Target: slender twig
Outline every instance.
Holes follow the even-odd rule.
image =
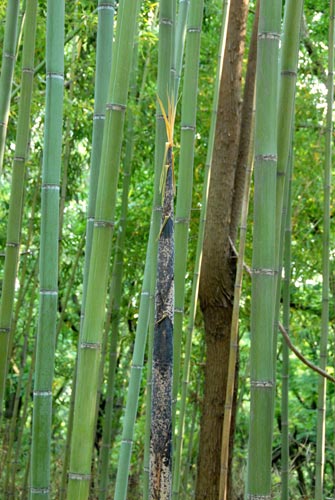
[[[280,321],[278,324],[279,329],[283,336],[288,346],[295,355],[307,366],[322,376],[326,378],[331,382],[335,384],[335,378],[323,370],[306,359],[300,352],[293,344],[290,338],[288,333]],[[231,247],[237,259],[238,257],[238,252],[231,239],[229,237]],[[247,273],[251,278],[252,272],[249,266],[244,263],[244,267]]]

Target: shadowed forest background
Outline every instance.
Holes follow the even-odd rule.
[[[0,291],[0,497],[4,499],[192,499],[333,499],[335,494],[334,343],[335,279],[332,187],[334,0],[231,0],[175,0],[64,1],[11,0],[0,2]],[[155,453],[158,448],[162,465],[159,496],[155,496]],[[174,284],[159,316],[157,297],[166,284]],[[173,334],[159,333],[159,328],[167,319],[174,323]],[[163,244],[171,236],[169,254]],[[169,336],[162,348],[161,336]]]

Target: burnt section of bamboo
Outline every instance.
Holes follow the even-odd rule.
[[[163,201],[162,220],[158,245],[158,259],[155,302],[155,318],[153,360],[153,377],[150,450],[150,500],[165,500],[171,498],[172,472],[172,383],[173,349],[174,285],[174,214],[173,210],[174,194],[172,147],[167,148],[166,163],[163,167],[166,171],[166,181],[163,187]]]

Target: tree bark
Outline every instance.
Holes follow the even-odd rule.
[[[242,64],[245,45],[246,25],[248,10],[248,0],[232,0],[229,17],[226,48],[223,65],[213,157],[210,182],[201,274],[199,296],[205,324],[206,357],[204,397],[201,421],[196,500],[208,499],[217,500],[219,493],[220,463],[221,442],[230,342],[230,333],[232,313],[235,272],[235,256],[232,251],[229,238],[236,239],[237,230],[241,206],[241,194],[244,183],[243,169],[237,169],[240,146]],[[235,416],[236,412],[233,408],[232,419],[231,446],[233,441]],[[228,498],[232,498],[232,484],[229,476]],[[250,105],[250,122],[252,107]]]

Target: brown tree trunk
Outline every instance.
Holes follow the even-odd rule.
[[[200,441],[196,495],[197,500],[217,500],[219,495],[220,461],[221,442],[230,342],[230,335],[235,274],[235,256],[232,251],[229,239],[235,240],[239,221],[245,175],[246,159],[249,148],[253,97],[254,69],[251,63],[248,77],[252,83],[246,83],[243,111],[243,131],[240,135],[241,123],[241,94],[242,64],[245,45],[246,23],[248,11],[248,0],[231,0],[226,46],[219,99],[219,104],[210,182],[201,274],[199,296],[205,324],[206,358],[204,398],[201,418]],[[235,424],[235,412],[233,408],[231,432],[231,451]],[[231,479],[229,474],[228,499],[232,498],[232,490]],[[256,49],[254,54],[250,53],[250,60],[255,59]]]

